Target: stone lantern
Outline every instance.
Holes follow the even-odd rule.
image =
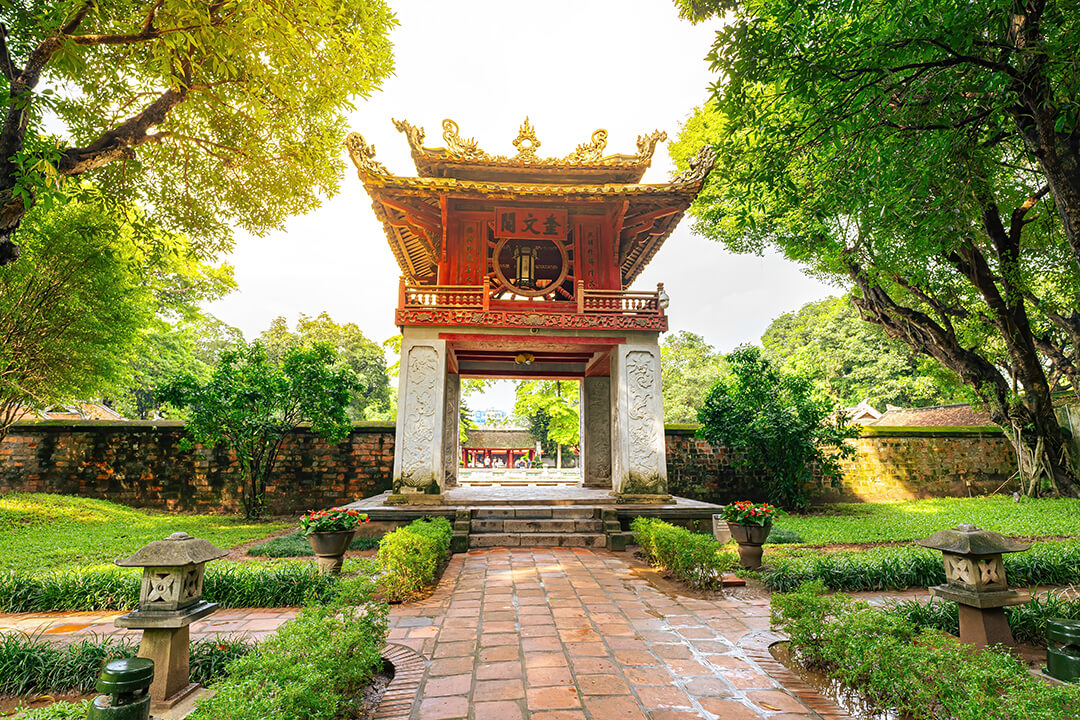
[[[184,532],[177,532],[162,540],[151,542],[128,558],[115,561],[120,567],[143,567],[143,573],[138,610],[115,619],[116,626],[144,630],[138,656],[153,660],[157,671],[149,690],[154,709],[165,709],[173,707],[199,687],[189,681],[189,624],[216,611],[218,605],[201,600],[205,563],[228,554],[205,540],[195,538]]]
[[[929,589],[934,596],[957,602],[959,606],[960,638],[962,642],[983,646],[998,644],[1015,645],[1003,608],[1007,606],[1022,604],[1030,599],[1029,593],[1009,590],[1001,554],[1026,550],[1031,546],[992,532],[979,529],[973,525],[965,524],[956,528],[941,531],[928,538],[916,541],[918,545],[943,551],[946,583]]]

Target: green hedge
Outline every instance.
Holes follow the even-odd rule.
[[[405,601],[415,596],[434,582],[440,564],[449,550],[452,533],[450,522],[444,517],[420,518],[384,536],[380,542],[377,556],[380,565],[384,572],[380,579],[387,599],[393,602]]]
[[[67,645],[55,645],[42,638],[15,633],[0,634],[0,696],[48,695],[70,692],[86,693],[93,692],[100,670],[108,659],[136,656],[138,646],[135,642],[107,636],[85,638]],[[190,669],[193,682],[205,684],[222,675],[227,663],[251,651],[254,643],[232,638],[221,638],[210,641],[196,641],[190,645]]]
[[[302,609],[295,619],[283,625],[251,653],[229,664],[226,677],[210,686],[214,691],[198,704],[190,720],[331,720],[349,716],[361,690],[382,666],[381,652],[388,631],[388,606],[374,599],[375,584],[369,575],[361,574],[340,581],[337,596],[328,605],[310,605]]]
[[[796,593],[774,595],[771,602],[773,627],[789,635],[793,658],[802,665],[835,678],[867,700],[874,709],[893,709],[898,716],[914,720],[1075,720],[1080,709],[1080,686],[1054,687],[1030,675],[1024,662],[1004,652],[977,651],[936,629],[920,629],[904,617],[882,611],[843,595],[826,595],[820,582],[801,587]]]
[[[35,574],[10,572],[0,574],[0,612],[57,612],[113,610],[131,610],[137,607],[142,571],[136,568],[121,568],[106,566],[96,566],[78,570],[61,570]],[[252,563],[213,563],[207,566],[204,581],[204,599],[220,603],[223,608],[253,607],[297,607],[310,600],[328,600],[334,596],[336,579],[320,576],[313,562]]]
[[[1028,603],[1005,608],[1005,613],[1014,637],[1018,642],[1042,646],[1047,644],[1046,625],[1047,619],[1056,618],[1080,620],[1080,598],[1053,591],[1045,595],[1033,597]],[[927,601],[911,600],[897,602],[885,607],[886,612],[902,617],[920,628],[935,628],[953,635],[959,635],[959,616],[957,603],[950,601],[944,601],[933,598]]]
[[[765,558],[766,567],[761,576],[762,581],[770,590],[788,592],[808,582],[821,580],[828,589],[843,591],[892,590],[941,584],[945,579],[941,552],[914,546],[888,546],[856,551],[824,553],[817,549],[809,548],[767,552]],[[1080,582],[1080,541],[1036,542],[1030,550],[1021,553],[1009,554],[1004,557],[1006,572],[1010,585],[1017,587],[1040,585],[1068,585]]]
[[[664,567],[670,573],[692,587],[702,589],[717,588],[721,586],[723,573],[735,567],[735,556],[721,549],[717,541],[711,536],[693,532],[654,518],[637,517],[631,523],[634,541],[638,545],[651,565]]]

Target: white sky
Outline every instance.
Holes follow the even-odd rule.
[[[405,138],[393,128],[391,118],[405,119],[426,129],[426,146],[442,147],[441,121],[449,116],[458,122],[463,137],[475,137],[486,151],[509,155],[523,117],[528,115],[541,143],[540,156],[565,156],[600,127],[609,130],[607,153],[634,153],[637,136],[660,128],[673,139],[694,107],[704,102],[713,76],[704,60],[716,25],[681,22],[671,0],[555,0],[546,2],[390,0],[401,24],[393,33],[396,72],[370,100],[359,100],[348,125],[376,146],[378,160],[399,175],[415,175]],[[354,322],[377,343],[399,332],[392,322],[400,271],[350,162],[339,194],[310,215],[290,219],[285,230],[258,239],[240,233],[229,261],[235,265],[239,291],[207,307],[210,312],[254,338],[278,315],[292,324],[300,313],[328,312],[338,323]],[[672,303],[668,309],[671,331],[691,330],[725,352],[744,342],[756,342],[774,317],[837,291],[801,274],[797,266],[781,257],[740,256],[691,233],[687,217],[635,283],[637,289],[651,289],[663,281]],[[674,168],[662,144],[643,182],[665,182]],[[469,400],[472,408],[513,405],[508,383],[503,388]]]

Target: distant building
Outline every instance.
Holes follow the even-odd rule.
[[[957,404],[953,405],[935,406],[919,408],[904,408],[888,405],[885,412],[872,423],[862,423],[885,427],[966,427],[995,426],[988,412],[977,410],[969,404]]]
[[[513,468],[523,464],[527,467],[531,466],[537,450],[535,441],[527,430],[516,428],[501,428],[499,429],[468,429],[466,439],[461,446],[461,460],[464,467],[475,468],[485,467],[504,468]]]
[[[76,402],[66,405],[57,405],[44,410],[36,410],[29,408],[24,408],[17,413],[17,420],[88,420],[111,421],[124,421],[128,419],[102,403]]]
[[[844,408],[843,412],[847,415],[849,419],[853,424],[862,425],[867,425],[874,424],[883,414],[864,400],[857,405],[852,407]]]
[[[492,426],[505,425],[509,420],[509,415],[506,411],[494,408],[490,408],[482,410],[473,410],[472,417],[474,423],[479,426]]]

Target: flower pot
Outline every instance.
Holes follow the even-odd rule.
[[[343,563],[343,557],[351,542],[355,533],[355,529],[343,531],[323,532],[315,532],[308,535],[308,539],[314,553],[318,559],[318,566],[321,573],[325,575],[339,574]]]
[[[713,534],[719,544],[724,545],[732,539],[732,535],[727,523],[724,518],[724,514],[712,514],[713,526]]]
[[[771,521],[763,525],[746,525],[727,522],[732,537],[738,544],[738,549],[741,567],[750,570],[760,570],[763,551],[762,547],[771,529]]]

